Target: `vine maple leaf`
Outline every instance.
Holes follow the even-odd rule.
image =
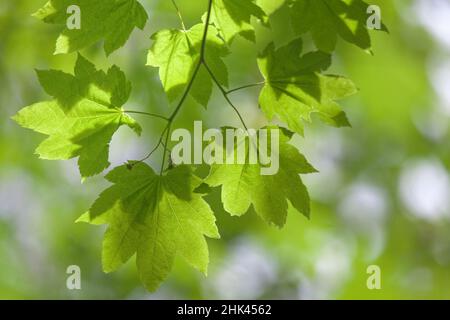
[[[114,185],[104,191],[86,214],[78,220],[95,224],[109,224],[103,243],[103,268],[106,273],[114,271],[136,254],[138,271],[143,282],[149,291],[153,291],[157,289],[161,282],[165,280],[171,269],[175,258],[177,254],[181,255],[189,264],[206,274],[209,260],[208,248],[205,237],[214,238],[220,238],[215,222],[215,218],[208,204],[203,199],[201,195],[193,191],[203,182],[194,175],[188,166],[175,167],[163,176],[156,175],[150,167],[143,163],[135,163],[131,170],[126,166],[119,167],[110,172],[105,178]]]
[[[120,108],[128,99],[131,89],[131,84],[126,81],[124,74],[116,65],[109,69],[107,73],[95,69],[94,65],[79,55],[76,63],[74,76],[63,72],[54,70],[44,71],[37,71],[40,82],[46,92],[55,98],[55,100],[36,103],[21,110],[13,119],[19,124],[24,127],[49,136],[46,140],[39,145],[35,152],[43,159],[52,160],[64,160],[79,157],[78,163],[81,175],[87,177],[100,173],[109,166],[108,158],[109,144],[114,133],[123,125],[127,125],[140,135],[141,127]]]
[[[334,51],[338,36],[362,49],[367,50],[371,50],[371,41],[367,26],[367,21],[369,17],[367,12],[368,4],[361,0],[294,0],[291,10],[292,16],[292,22],[295,30],[299,35],[310,31],[314,41],[318,49],[328,52]],[[387,32],[387,29],[382,23],[382,30]]]
[[[299,212],[308,217],[310,213],[310,199],[306,188],[303,184],[300,175],[316,172],[314,168],[309,164],[305,158],[290,142],[293,132],[275,127],[262,128],[268,131],[268,140],[269,152],[275,153],[275,150],[270,149],[271,144],[270,140],[275,137],[275,132],[279,139],[279,154],[272,154],[273,157],[279,157],[279,171],[273,175],[261,175],[261,169],[265,166],[261,163],[255,164],[251,163],[248,149],[250,140],[246,139],[239,142],[247,145],[246,163],[242,164],[213,164],[209,175],[205,181],[211,187],[222,186],[222,200],[225,210],[234,216],[241,216],[247,212],[252,205],[258,215],[271,224],[281,227],[285,225],[289,202]]]
[[[174,101],[181,95],[194,73],[196,68],[200,61],[204,31],[204,24],[198,24],[187,30],[179,30],[175,29],[159,31],[151,37],[154,42],[152,47],[149,51],[147,59],[147,65],[159,68],[159,73],[161,81],[170,101]],[[222,40],[217,37],[217,31],[214,27],[210,26],[205,46],[205,58],[208,62],[209,67],[213,70],[219,82],[226,87],[228,86],[228,75],[227,68],[222,60],[229,52]],[[211,78],[202,65],[191,90],[191,95],[202,105],[206,107],[210,98],[213,86]]]
[[[75,5],[80,8],[81,18],[81,29],[71,29],[65,28],[57,39],[56,45],[55,54],[61,54],[73,52],[91,45],[103,39],[105,52],[108,55],[124,45],[134,28],[144,29],[148,16],[146,11],[138,1],[132,0],[50,0],[33,15],[47,23],[63,25],[66,25],[68,17],[67,10],[70,6]]]
[[[357,90],[353,82],[346,78],[332,75],[325,75],[318,73],[331,65],[331,55],[319,51],[308,53],[302,56],[302,39],[297,39],[287,45],[276,50],[273,43],[269,44],[258,60],[259,67],[266,81],[260,95],[259,102],[262,109],[269,119],[277,116],[288,125],[290,129],[303,135],[303,121],[311,121],[311,114],[317,113],[325,123],[339,127],[350,126],[347,117],[335,101],[355,94]]]

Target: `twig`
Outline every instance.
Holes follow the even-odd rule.
[[[209,0],[208,4],[208,8],[203,35],[201,47],[200,58],[195,68],[191,78],[188,84],[180,101],[172,114],[168,119],[168,122],[166,136],[164,144],[167,146],[172,124],[181,109],[191,90],[195,80],[197,76],[201,66],[204,61],[205,52],[208,33],[212,9],[213,0]],[[166,152],[164,152],[162,162],[160,173],[161,174],[163,173],[165,166],[166,156]]]
[[[178,6],[176,2],[174,1],[176,0],[171,0],[177,12],[177,14],[180,20],[181,25],[184,31],[186,31],[186,27],[182,16]]]
[[[222,93],[225,99],[231,107],[232,107],[239,118],[244,127],[247,132],[248,128],[242,116],[239,111],[231,101],[228,96],[227,92],[220,83],[206,62],[207,61],[203,61],[203,64],[213,80],[219,89]]]

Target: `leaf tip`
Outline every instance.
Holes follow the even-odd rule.
[[[75,222],[76,224],[81,223],[90,223],[90,214],[91,213],[87,212],[83,214],[75,220]]]
[[[20,124],[20,115],[21,114],[17,113],[16,114],[10,117],[10,121],[11,120],[17,123],[18,124]]]

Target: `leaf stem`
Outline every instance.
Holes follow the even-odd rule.
[[[264,81],[262,81],[257,83],[246,85],[232,89],[226,92],[227,94],[228,95],[241,90],[254,87],[261,86],[265,84],[266,82]]]
[[[161,115],[156,114],[152,113],[145,112],[139,111],[129,110],[125,110],[122,112],[129,114],[139,114],[148,116],[162,119],[167,121],[169,120],[168,118]]]
[[[208,0],[208,7],[201,46],[200,58],[195,68],[191,78],[177,106],[172,114],[168,119],[168,123],[166,129],[167,130],[164,145],[165,150],[163,156],[160,174],[162,175],[165,167],[166,155],[166,149],[168,144],[168,140],[170,136],[170,133],[173,122],[184,104],[191,90],[195,80],[199,72],[200,68],[203,63],[206,49],[206,45],[209,27],[211,17],[213,0]],[[163,132],[162,137],[165,136]],[[160,143],[162,143],[162,138]]]
[[[168,128],[168,126],[167,125],[161,134],[159,139],[156,145],[155,146],[149,154],[145,156],[145,157],[133,164],[133,166],[138,163],[141,163],[145,161],[151,157],[156,151],[163,142],[163,138]]]
[[[183,19],[182,15],[177,4],[175,0],[171,0],[173,5],[175,8],[180,21],[182,27],[185,32],[186,30],[186,26]]]
[[[162,175],[164,171],[166,158],[167,154],[167,146],[169,138],[171,131],[171,127],[172,123],[170,122],[167,127],[165,140],[163,144],[164,149],[162,161],[160,172],[160,175]],[[161,138],[161,142],[162,144],[162,140]]]
[[[153,155],[156,150],[162,145],[164,149],[160,172],[160,176],[164,173],[166,159],[167,157],[168,143],[173,123],[185,102],[191,90],[202,65],[205,67],[211,78],[223,95],[225,99],[235,112],[239,118],[246,131],[248,131],[248,127],[239,111],[230,99],[228,95],[239,90],[264,84],[264,82],[244,86],[228,91],[226,91],[206,62],[205,57],[208,33],[212,11],[213,0],[208,0],[208,7],[202,39],[200,56],[199,60],[194,69],[194,71],[180,100],[172,114],[168,118],[144,112],[134,111],[128,111],[128,113],[135,113],[158,117],[167,120],[167,125],[161,134],[158,142],[154,149],[143,159],[138,162],[143,162]],[[184,23],[176,2],[172,0],[172,2],[176,9],[181,21],[183,29],[186,30]]]
[[[227,92],[220,83],[206,62],[207,61],[203,61],[203,64],[210,75],[212,79],[215,83],[223,95],[225,99],[231,107],[232,107],[239,118],[246,131],[248,131],[248,128],[242,116],[239,111],[232,102],[229,97]]]

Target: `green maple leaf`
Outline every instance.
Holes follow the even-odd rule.
[[[212,8],[211,22],[217,27],[222,37],[227,43],[231,43],[235,36],[239,34],[251,41],[255,40],[254,28],[251,24],[251,17],[253,16],[260,19],[264,19],[265,15],[264,11],[255,3],[255,0],[214,0]]]
[[[82,216],[79,221],[109,225],[104,238],[103,247],[103,268],[106,273],[114,271],[136,254],[138,271],[143,282],[148,290],[155,291],[171,270],[175,258],[178,253],[191,265],[206,274],[209,260],[207,243],[204,237],[215,238],[220,238],[215,222],[215,218],[208,204],[203,199],[201,195],[193,191],[202,183],[200,179],[196,177],[188,166],[182,166],[176,167],[163,176],[156,175],[150,167],[142,163],[135,163],[131,170],[126,166],[119,167],[110,172],[105,178],[115,184],[103,192],[87,214]]]
[[[108,55],[124,45],[134,28],[144,29],[148,17],[146,11],[138,1],[133,0],[51,0],[33,15],[47,23],[65,25],[65,28],[57,40],[55,54],[68,53],[73,52],[91,45],[103,39],[105,51]],[[71,5],[76,5],[80,8],[81,14],[81,29],[68,29],[66,25],[70,14],[67,14],[67,10]]]
[[[40,82],[47,93],[54,97],[54,100],[36,103],[21,110],[13,119],[19,124],[24,127],[49,136],[46,140],[39,145],[36,152],[42,159],[55,160],[59,159],[64,160],[79,157],[78,163],[82,177],[88,177],[100,173],[109,166],[108,158],[109,144],[113,135],[121,125],[126,125],[133,129],[139,135],[141,131],[140,126],[131,118],[122,111],[121,107],[128,99],[131,89],[131,84],[126,81],[124,74],[116,65],[109,69],[107,73],[95,69],[94,65],[79,55],[76,63],[74,76],[60,71],[37,71]]]
[[[245,164],[213,164],[210,173],[205,182],[212,187],[222,186],[222,200],[225,210],[232,215],[241,216],[247,212],[252,205],[258,215],[271,224],[281,227],[285,225],[289,203],[299,212],[308,217],[310,213],[310,199],[306,188],[299,175],[317,172],[290,142],[293,134],[287,130],[276,127],[268,127],[268,142],[270,147],[270,141],[274,136],[275,129],[279,136],[279,154],[274,156],[279,156],[279,171],[273,175],[262,175],[263,164],[250,164],[248,147],[250,142],[246,138],[247,155]],[[274,151],[269,148],[269,153]]]
[[[355,94],[357,90],[354,84],[347,78],[331,75],[323,75],[318,72],[328,68],[331,63],[331,55],[319,51],[308,53],[302,56],[302,42],[299,38],[287,45],[276,50],[273,43],[268,46],[258,60],[259,67],[267,82],[261,92],[259,100],[260,106],[269,119],[277,116],[288,125],[290,129],[303,135],[303,121],[311,121],[311,114],[317,113],[324,122],[338,127],[349,126],[348,118],[335,101]]]
[[[189,30],[179,30],[175,29],[159,31],[152,36],[153,45],[148,54],[147,65],[159,68],[159,75],[170,102],[174,101],[182,94],[193,75],[195,69],[200,62],[201,48],[204,31],[204,25],[198,23]],[[228,87],[228,74],[226,66],[221,58],[228,55],[229,51],[221,40],[217,36],[217,31],[214,27],[210,26],[206,43],[205,59],[221,84]],[[203,65],[202,65],[191,90],[191,95],[201,104],[206,107],[212,92],[213,83],[209,75]]]
[[[267,16],[271,15],[278,10],[285,4],[285,0],[257,0],[256,2],[259,7],[264,11]]]
[[[323,51],[330,52],[334,50],[337,42],[338,35],[346,41],[368,51],[371,49],[371,39],[367,27],[366,27],[369,16],[367,12],[368,4],[361,0],[295,0],[292,6],[292,23],[297,33],[302,34],[306,32],[311,32],[314,41],[318,49]],[[382,24],[382,30],[387,31],[386,27]]]

